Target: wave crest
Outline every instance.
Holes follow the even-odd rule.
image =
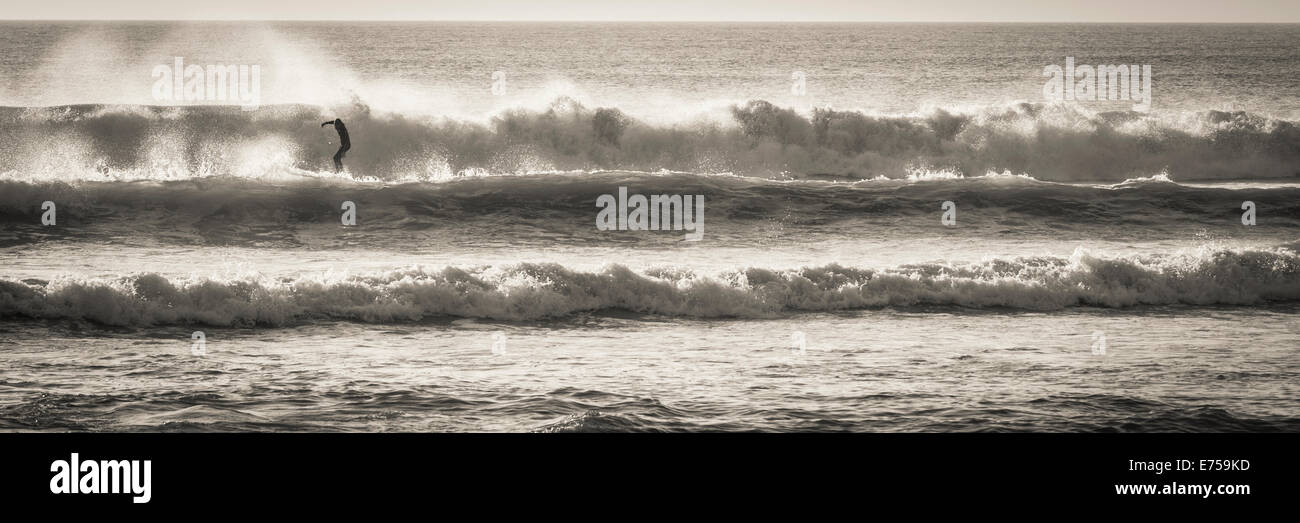
[[[703,120],[664,126],[638,120],[613,107],[590,108],[562,96],[544,110],[509,109],[483,122],[372,112],[362,105],[338,113],[307,105],[279,105],[248,112],[229,106],[123,106],[0,107],[0,138],[8,147],[0,156],[0,172],[11,178],[41,181],[77,179],[182,179],[207,176],[270,177],[328,171],[338,139],[318,122],[337,116],[348,122],[354,144],[345,161],[353,177],[387,180],[430,180],[469,174],[589,170],[676,171],[706,173],[735,172],[758,176],[906,177],[917,166],[956,173],[1022,172],[1044,180],[1120,180],[1165,171],[1182,178],[1293,177],[1300,162],[1300,130],[1295,123],[1242,112],[1208,111],[1170,116],[1127,112],[1092,113],[1074,105],[1023,103],[955,112],[939,109],[921,115],[879,115],[822,108],[807,114],[759,100],[731,107],[731,121]]]
[[[330,274],[286,279],[246,276],[223,280],[203,278],[170,280],[154,273],[104,280],[67,279],[50,282],[0,281],[0,317],[81,320],[116,326],[186,325],[243,326],[285,326],[313,320],[344,320],[371,323],[410,322],[447,316],[517,321],[562,317],[577,313],[622,310],[642,314],[692,318],[738,317],[765,318],[795,312],[922,306],[1054,310],[1083,306],[1119,308],[1143,305],[1249,305],[1300,301],[1300,256],[1287,249],[1232,251],[1203,249],[1197,252],[1163,256],[1100,258],[1079,249],[1072,256],[999,259],[964,265],[929,263],[882,269],[845,267],[836,264],[787,270],[748,268],[707,275],[680,268],[657,268],[639,272],[614,264],[593,272],[576,271],[557,264],[520,263],[506,266],[415,268],[365,275]]]

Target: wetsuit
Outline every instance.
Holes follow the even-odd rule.
[[[346,153],[350,148],[350,141],[347,129],[341,119],[336,119],[332,121],[325,122],[320,126],[330,125],[334,126],[340,138],[341,144],[340,148],[333,157],[336,172],[342,171],[342,160]]]

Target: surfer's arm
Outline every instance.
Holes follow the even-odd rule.
[[[323,127],[327,125],[333,125],[335,122],[335,120],[330,120],[332,121],[328,121],[321,124],[321,127]]]

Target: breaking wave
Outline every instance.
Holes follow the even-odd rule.
[[[590,108],[562,96],[544,110],[513,109],[481,121],[375,112],[359,100],[341,109],[304,105],[277,105],[246,112],[232,106],[81,105],[48,107],[0,107],[0,171],[5,178],[35,181],[72,180],[172,180],[211,176],[258,178],[312,174],[328,170],[338,140],[331,129],[318,126],[324,119],[344,118],[354,143],[345,161],[350,177],[391,181],[432,180],[467,175],[583,170],[673,171],[775,177],[833,176],[852,179],[903,178],[916,169],[973,174],[1006,171],[1028,173],[1041,180],[1066,181],[1092,180],[1115,181],[1167,171],[1181,179],[1296,177],[1300,163],[1300,130],[1295,122],[1244,112],[1208,111],[1172,114],[1125,112],[1094,113],[1073,105],[1022,103],[961,111],[935,110],[928,114],[884,115],[826,109],[803,113],[759,100],[733,106],[726,121],[708,117],[671,125],[642,122],[613,107]]]
[[[271,279],[256,274],[225,279],[197,278],[172,280],[156,274],[138,274],[112,279],[0,280],[0,317],[83,321],[112,326],[195,325],[252,327],[292,325],[315,320],[340,320],[370,323],[411,322],[447,317],[524,321],[612,311],[683,318],[768,318],[790,313],[915,306],[1012,309],[1047,311],[1076,307],[1120,308],[1147,305],[1247,306],[1300,301],[1300,255],[1285,248],[1241,251],[1204,249],[1174,254],[1103,258],[1078,249],[1072,256],[995,259],[973,264],[928,263],[878,269],[831,265],[784,270],[751,267],[707,275],[680,268],[658,268],[637,272],[617,264],[590,273],[555,264],[522,263],[502,266],[414,268],[364,275],[330,274]]]

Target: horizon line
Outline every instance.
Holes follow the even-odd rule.
[[[738,23],[775,23],[914,24],[1105,24],[1128,25],[1158,24],[1175,25],[1300,25],[1300,21],[1241,21],[1223,22],[1201,21],[1118,21],[1096,20],[1075,21],[1045,20],[976,20],[964,21],[942,20],[824,20],[820,19],[800,20],[664,20],[558,19],[535,20],[515,19],[404,19],[362,18],[356,19],[334,18],[249,18],[245,19],[233,18],[53,18],[40,19],[0,18],[0,22],[392,22],[397,23],[442,22],[465,23],[471,22],[486,23]]]

